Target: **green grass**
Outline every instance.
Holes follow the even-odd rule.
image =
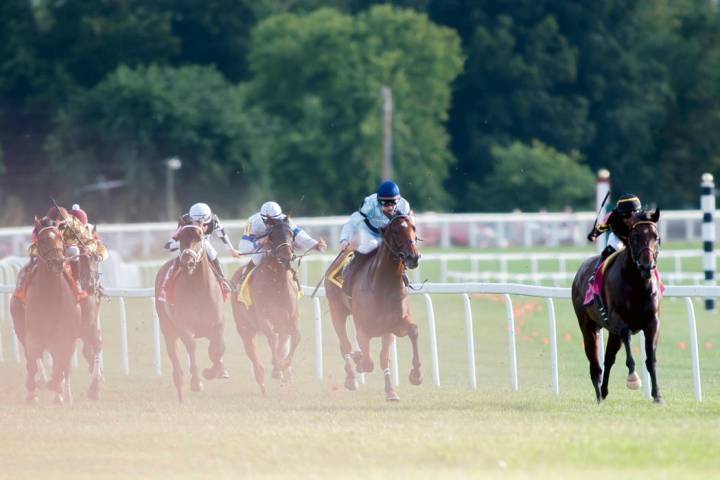
[[[6,362],[0,364],[0,431],[4,432],[0,460],[3,476],[9,478],[189,478],[489,478],[606,477],[623,478],[658,477],[707,478],[720,472],[720,367],[720,320],[697,305],[704,401],[698,404],[693,397],[689,347],[679,348],[689,340],[684,303],[668,299],[664,300],[659,351],[659,382],[668,405],[659,408],[644,400],[641,392],[625,389],[624,354],[619,355],[612,374],[609,399],[596,406],[575,319],[568,301],[556,300],[561,397],[552,397],[545,300],[515,296],[520,391],[514,392],[510,386],[505,307],[496,296],[473,297],[478,390],[468,389],[466,347],[461,296],[434,296],[442,387],[433,386],[424,300],[412,298],[413,315],[419,326],[425,384],[415,388],[406,380],[411,357],[408,339],[398,339],[401,379],[399,404],[387,404],[383,399],[381,375],[377,371],[378,340],[372,341],[376,370],[358,392],[344,391],[342,366],[326,306],[323,302],[324,380],[314,378],[314,347],[310,301],[303,299],[303,338],[295,363],[295,383],[283,387],[270,380],[267,399],[260,397],[231,318],[228,313],[226,362],[233,378],[207,383],[202,394],[187,393],[186,404],[177,405],[163,345],[163,377],[154,377],[150,305],[147,299],[128,299],[131,377],[124,376],[121,371],[117,302],[104,303],[101,312],[105,337],[106,378],[100,402],[94,405],[81,396],[90,381],[83,368],[76,370],[72,379],[76,400],[74,406],[56,407],[45,391],[38,406],[24,404],[24,368],[10,360],[7,323],[2,324]],[[200,367],[208,365],[205,342],[201,341]],[[268,353],[262,338],[259,349],[268,365]]]

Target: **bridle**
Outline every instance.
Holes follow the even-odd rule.
[[[41,240],[40,236],[44,232],[50,229],[50,233],[58,236],[62,240],[62,233],[58,227],[54,225],[50,225],[42,228],[36,232],[38,240],[37,248],[38,252],[38,258],[44,261],[48,269],[55,273],[59,273],[63,271],[65,263],[64,251],[62,246],[50,248],[43,250],[41,247]],[[49,256],[53,253],[57,253],[57,256]]]
[[[651,221],[644,220],[636,223],[632,226],[629,237],[632,236],[632,232],[635,231],[636,227],[640,225],[651,225],[655,232],[658,236],[658,240],[655,248],[648,245],[635,252],[632,247],[632,242],[628,241],[632,260],[639,271],[647,270],[647,268],[641,265],[639,259],[642,253],[646,250],[650,252],[653,259],[653,263],[649,270],[651,271],[656,269],[657,265],[657,258],[659,253],[660,239],[657,229],[656,223]]]
[[[295,234],[291,229],[289,224],[284,222],[273,224],[263,236],[270,237],[276,228],[286,229],[292,235],[290,241],[285,241],[275,245],[271,244],[271,248],[267,250],[267,253],[274,258],[281,264],[289,269],[291,268],[291,263],[297,258],[294,254],[294,242]],[[278,252],[279,249],[286,246],[289,247],[291,253],[290,257],[281,256]]]
[[[386,236],[390,236],[391,232],[390,227],[397,221],[402,219],[409,220],[409,215],[395,215],[386,226],[381,229],[382,233],[382,241],[387,247],[390,252],[392,257],[400,260],[405,267],[408,259],[408,254],[397,248],[394,244],[393,239],[387,239]],[[417,239],[407,239],[407,246],[417,245]]]
[[[191,228],[197,230],[200,234],[200,240],[195,248],[191,246],[182,250],[179,256],[180,262],[183,265],[188,269],[188,273],[192,273],[197,265],[201,260],[205,250],[203,239],[204,231],[200,226],[191,224],[181,227],[180,232],[181,233],[186,229]],[[191,261],[185,261],[188,257]]]

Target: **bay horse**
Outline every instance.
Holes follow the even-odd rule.
[[[11,301],[11,311],[15,330],[25,352],[27,375],[26,379],[27,401],[33,403],[38,401],[35,378],[44,352],[49,351],[53,361],[53,376],[47,385],[48,389],[55,392],[55,403],[62,404],[73,401],[69,380],[71,369],[71,360],[81,329],[81,310],[76,292],[71,283],[71,278],[64,254],[63,234],[53,220],[46,218],[40,220],[35,217],[35,229],[37,237],[38,261],[27,289],[25,306],[14,295]]]
[[[190,389],[195,392],[201,392],[204,387],[199,375],[196,357],[196,338],[205,338],[209,340],[208,351],[212,366],[203,370],[203,375],[207,380],[229,377],[222,360],[225,351],[224,336],[224,299],[222,289],[208,259],[203,243],[203,229],[194,223],[181,227],[177,235],[180,253],[178,258],[170,260],[163,265],[156,276],[155,287],[155,304],[173,371],[173,380],[179,403],[183,402],[183,372],[179,355],[179,340],[184,344],[190,359]],[[174,277],[172,297],[166,292],[161,292],[165,277],[171,267],[180,270],[169,273]]]
[[[405,268],[413,269],[417,267],[420,256],[418,252],[415,224],[412,215],[397,215],[392,218],[386,227],[381,229],[381,244],[372,257],[365,260],[353,274],[352,297],[348,297],[326,274],[324,283],[333,324],[340,343],[340,350],[345,362],[345,387],[350,390],[356,390],[358,386],[351,360],[355,361],[358,373],[372,372],[374,366],[370,353],[370,338],[381,337],[380,365],[384,373],[386,401],[398,401],[399,397],[393,387],[390,376],[390,349],[395,335],[402,337],[408,335],[413,348],[412,368],[409,375],[410,384],[421,385],[422,379],[418,349],[418,328],[412,319],[408,301],[408,290],[404,280]],[[352,313],[360,351],[354,353],[347,334],[346,319]],[[339,258],[328,268],[328,272],[333,272],[344,258]]]
[[[660,213],[659,208],[651,213],[643,211],[635,215],[635,222],[631,228],[626,247],[615,254],[616,258],[605,270],[601,294],[608,320],[604,320],[593,303],[584,304],[584,297],[589,280],[597,264],[598,256],[592,257],[584,262],[579,269],[572,283],[572,302],[583,336],[585,353],[590,364],[590,375],[598,404],[607,397],[610,372],[621,344],[625,347],[628,372],[627,385],[629,389],[639,389],[641,382],[636,372],[630,344],[631,335],[643,330],[645,340],[646,366],[651,382],[651,394],[654,402],[658,404],[664,403],[657,384],[656,371],[656,354],[660,320],[659,315],[662,296],[662,287],[656,271],[657,261],[661,242],[657,227]],[[598,333],[602,327],[609,329],[609,336],[602,370],[598,357]]]
[[[255,338],[258,333],[265,334],[272,356],[273,376],[288,384],[292,379],[291,364],[301,338],[299,326],[298,286],[293,268],[295,236],[287,216],[281,221],[276,221],[267,232],[266,249],[264,259],[250,274],[248,281],[250,305],[239,301],[234,294],[231,303],[237,331],[242,339],[245,351],[252,364],[256,381],[263,395],[266,395],[264,376],[264,370],[257,356]],[[236,271],[231,282],[237,291],[242,293],[243,273],[241,268]],[[290,340],[290,350],[286,353],[286,346]]]

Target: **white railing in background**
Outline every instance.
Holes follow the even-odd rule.
[[[424,296],[427,312],[428,326],[427,337],[430,343],[432,371],[434,384],[440,387],[440,372],[434,311],[430,295],[443,294],[460,295],[463,299],[466,325],[469,386],[475,390],[477,383],[475,368],[473,322],[469,299],[469,294],[502,294],[506,307],[511,387],[515,390],[519,389],[515,332],[515,323],[511,295],[541,297],[547,299],[548,325],[551,353],[551,383],[554,396],[559,396],[559,384],[557,350],[557,332],[553,299],[557,298],[566,300],[570,298],[570,289],[566,288],[513,284],[454,284],[440,283],[422,285],[409,293]],[[664,296],[684,298],[686,303],[691,350],[692,372],[695,400],[702,401],[696,320],[691,298],[701,297],[706,298],[720,296],[720,286],[667,286]],[[107,295],[118,298],[120,309],[121,347],[123,372],[129,376],[130,370],[125,297],[148,297],[152,304],[153,335],[155,370],[159,377],[162,373],[162,354],[159,321],[154,308],[153,289],[107,289]],[[312,300],[314,308],[315,362],[315,373],[318,378],[323,379],[322,319],[319,297],[325,296],[322,287]],[[11,324],[8,298],[14,287],[0,284],[0,298],[3,302],[0,314]],[[640,363],[644,373],[644,390],[646,398],[650,398],[650,382],[645,366],[644,342],[641,334],[640,342],[643,359]],[[393,381],[398,384],[396,343],[393,343]],[[11,327],[15,360],[20,364],[20,348]],[[312,294],[313,287],[303,286],[304,295]],[[0,362],[5,360],[0,349]]]
[[[421,213],[416,215],[418,235],[425,240],[425,245],[439,245],[445,248],[452,246],[469,246],[475,248],[517,246],[532,247],[536,246],[587,245],[585,237],[595,218],[595,212],[541,213],[519,213],[487,214],[467,213],[459,214]],[[110,249],[119,251],[125,257],[144,258],[162,254],[162,245],[175,230],[176,222],[161,222],[160,223],[98,224],[98,232]],[[702,214],[700,210],[662,211],[662,221],[659,225],[663,239],[667,241],[700,241]],[[314,236],[326,238],[331,248],[337,247],[341,227],[347,220],[348,216],[331,216],[327,217],[295,217],[296,223]],[[0,256],[12,255],[23,256],[32,230],[32,226],[0,228]],[[222,222],[234,241],[239,240],[246,220],[228,220]]]

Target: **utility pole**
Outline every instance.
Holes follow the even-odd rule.
[[[383,168],[382,172],[383,180],[391,179],[392,175],[392,115],[393,111],[392,96],[392,92],[390,88],[386,86],[382,88],[383,102]]]
[[[175,191],[174,178],[175,172],[181,168],[182,164],[181,160],[176,157],[172,157],[165,160],[166,168],[166,201],[167,217],[170,222],[176,220],[177,216],[175,200]]]

